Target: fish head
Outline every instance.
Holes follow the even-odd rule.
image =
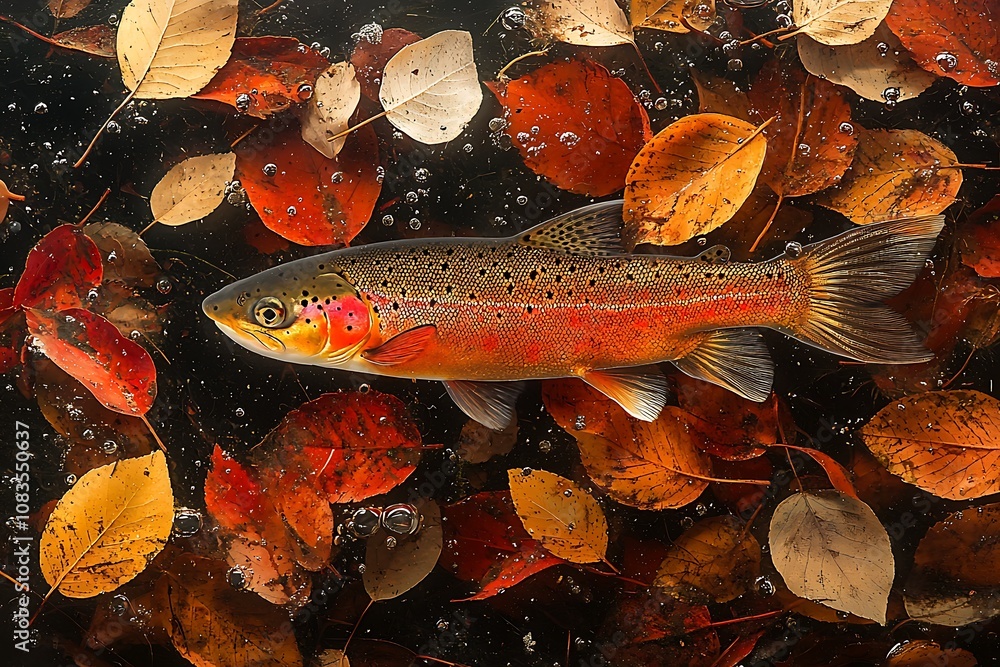
[[[229,338],[245,348],[264,356],[288,362],[328,366],[340,365],[359,353],[370,338],[376,321],[373,309],[344,273],[326,264],[302,260],[289,265],[277,267],[231,284],[204,299],[202,309]]]

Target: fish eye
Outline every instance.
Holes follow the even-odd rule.
[[[253,315],[256,322],[262,326],[271,328],[275,328],[281,325],[285,318],[286,311],[283,303],[275,297],[268,296],[262,298],[255,303],[253,310]]]

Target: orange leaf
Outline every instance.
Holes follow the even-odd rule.
[[[101,257],[97,245],[80,229],[69,223],[58,227],[44,236],[28,254],[24,271],[17,284],[14,294],[15,307],[54,310],[80,307],[85,303],[89,290],[101,284],[103,273]]]
[[[527,540],[519,544],[519,551],[509,555],[499,562],[495,568],[488,572],[481,583],[481,590],[476,594],[461,601],[470,601],[487,599],[501,593],[533,575],[555,566],[567,562],[548,552],[537,540]]]

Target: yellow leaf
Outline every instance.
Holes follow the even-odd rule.
[[[335,649],[328,649],[315,659],[315,667],[350,667],[350,663],[347,657],[343,651]]]
[[[1000,460],[1000,401],[979,391],[957,390],[924,393],[904,398],[885,407],[861,429],[860,434],[866,445],[888,470],[905,481],[941,497],[956,500],[966,500],[1000,492],[1000,481],[996,473]]]
[[[189,97],[204,88],[229,58],[235,41],[238,0],[132,0],[122,13],[117,35],[117,52],[124,83],[139,99],[166,99]]]
[[[873,511],[861,501],[836,491],[825,491],[797,493],[782,501],[775,510],[770,524],[769,543],[773,562],[788,588],[796,595],[821,603],[826,606],[885,624],[888,598],[894,575],[894,563],[889,537]]]
[[[570,44],[582,46],[609,46],[634,43],[631,24],[623,11],[614,0],[536,0],[528,5],[529,19],[529,27],[534,35],[541,39],[554,39]]]
[[[677,33],[686,33],[690,32],[681,19],[697,30],[705,31],[716,19],[715,0],[633,0],[630,4],[630,15],[631,23],[634,28],[645,28]]]
[[[45,580],[66,597],[83,598],[114,590],[143,571],[150,560],[162,550],[170,534],[173,520],[173,497],[166,461],[162,452],[157,451],[147,456],[123,460],[89,471],[63,496],[49,518],[40,542],[40,564]]]
[[[366,590],[373,601],[388,600],[402,595],[420,583],[435,567],[443,547],[443,535],[440,509],[435,502],[428,500],[416,504],[422,516],[422,525],[416,535],[407,537],[386,535],[385,530],[368,540],[366,553],[365,570],[362,577]],[[390,547],[387,539],[395,539],[395,545]]]
[[[797,29],[796,33],[803,33],[824,44],[833,45],[856,44],[872,36],[878,26],[888,13],[892,0],[794,0],[792,18]]]
[[[237,156],[233,153],[201,155],[189,158],[175,165],[154,188],[150,198],[150,206],[155,222],[173,226],[182,225],[203,218],[213,212],[224,200],[226,184],[233,181]]]
[[[589,563],[603,561],[606,556],[608,541],[608,526],[606,517],[597,501],[571,481],[556,474],[540,470],[510,469],[508,473],[512,500],[518,515],[528,533],[554,555],[574,563]]]
[[[348,129],[350,119],[357,107],[361,96],[361,88],[353,66],[349,63],[342,62],[334,64],[319,76],[314,87],[314,93],[302,117],[301,124],[302,139],[331,160],[340,152],[346,141],[346,137],[332,138]]]
[[[648,243],[675,245],[717,228],[732,217],[751,193],[764,162],[767,143],[760,128],[734,117],[710,113],[687,116],[673,123],[656,135],[637,155],[626,178],[625,203],[625,237],[631,244]]]

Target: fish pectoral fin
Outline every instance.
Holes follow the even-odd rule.
[[[504,430],[513,419],[515,402],[524,388],[524,382],[446,381],[444,385],[449,395],[462,411],[471,418],[489,428],[498,431]]]
[[[762,336],[756,331],[744,329],[723,329],[702,334],[704,338],[698,347],[686,356],[673,361],[674,365],[685,374],[720,386],[752,401],[763,402],[770,396],[774,373],[774,367]]]
[[[726,245],[715,245],[701,252],[696,258],[697,260],[707,264],[713,265],[724,264],[730,260],[731,256],[731,251]]]
[[[436,333],[436,325],[421,325],[397,334],[381,345],[361,353],[362,358],[374,364],[388,366],[407,362],[422,354]]]
[[[617,403],[632,416],[643,421],[653,421],[657,419],[666,402],[668,390],[667,380],[656,366],[637,367],[588,371],[581,376],[584,381]]]
[[[595,256],[621,254],[624,250],[621,240],[622,227],[623,199],[585,206],[544,222],[515,237],[518,243],[525,245],[566,251],[574,254]]]

